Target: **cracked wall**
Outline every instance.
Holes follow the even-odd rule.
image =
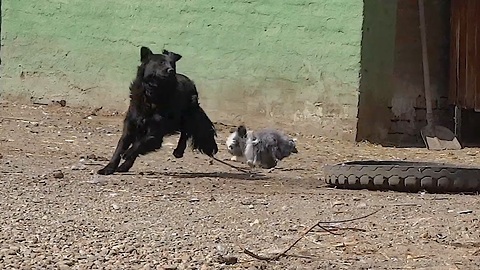
[[[227,1],[128,0],[81,1],[77,0],[5,1],[2,6],[4,19],[2,38],[4,62],[1,94],[3,98],[52,99],[65,99],[71,104],[127,109],[128,86],[134,75],[139,56],[139,46],[145,45],[156,51],[166,48],[184,55],[177,67],[178,71],[191,77],[198,85],[202,104],[215,120],[224,120],[235,124],[242,121],[254,126],[287,125],[293,130],[298,127],[305,127],[315,134],[353,139],[356,128],[360,58],[360,48],[363,5],[362,1],[343,0],[327,1]]]

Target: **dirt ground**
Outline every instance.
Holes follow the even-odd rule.
[[[161,151],[139,158],[130,173],[102,176],[94,174],[111,155],[121,133],[122,115],[101,110],[95,115],[87,117],[93,109],[62,107],[58,105],[41,106],[4,103],[0,105],[0,225],[0,269],[480,269],[479,203],[477,195],[459,195],[339,190],[325,186],[322,177],[323,164],[350,160],[381,159],[429,160],[473,165],[480,164],[479,149],[471,148],[455,151],[430,152],[424,149],[386,148],[365,143],[357,144],[332,140],[296,133],[300,153],[285,160],[273,171],[258,170],[264,177],[251,177],[193,152],[187,152],[183,159],[175,159],[171,153],[178,137],[169,137]],[[331,225],[347,229],[325,232],[319,228],[309,233],[278,261],[262,261],[245,254],[244,249],[267,256],[281,252],[309,227],[320,221],[332,221],[363,216],[381,208],[380,212],[361,220]],[[229,131],[229,125],[219,125],[219,158],[229,160],[224,143]]]

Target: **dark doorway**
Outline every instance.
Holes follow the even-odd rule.
[[[449,102],[456,105],[459,109],[457,127],[462,144],[466,146],[480,146],[480,105],[480,5],[480,1],[476,0],[456,1],[451,1],[451,10],[450,61],[450,79]]]

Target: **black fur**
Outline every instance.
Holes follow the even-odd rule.
[[[151,152],[161,148],[165,136],[180,133],[180,138],[173,153],[176,158],[182,158],[190,138],[192,148],[197,150],[209,156],[213,156],[219,151],[215,140],[216,132],[213,124],[199,104],[197,90],[193,81],[184,75],[176,73],[176,62],[181,59],[181,55],[165,50],[160,54],[154,54],[148,47],[142,47],[140,51],[141,64],[138,68],[136,77],[130,87],[130,104],[124,120],[123,131],[111,160],[105,167],[98,171],[99,174],[111,174],[115,172],[126,172],[132,167],[137,157]],[[121,158],[125,160],[123,164],[119,166]]]

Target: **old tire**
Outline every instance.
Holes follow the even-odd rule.
[[[480,191],[480,168],[468,167],[462,167],[449,164],[425,162],[393,161],[369,161],[356,161],[341,163],[333,165],[328,165],[324,167],[325,182],[329,185],[339,188],[353,189],[390,190],[416,192],[424,190],[430,192],[440,193],[451,192],[476,192]]]

